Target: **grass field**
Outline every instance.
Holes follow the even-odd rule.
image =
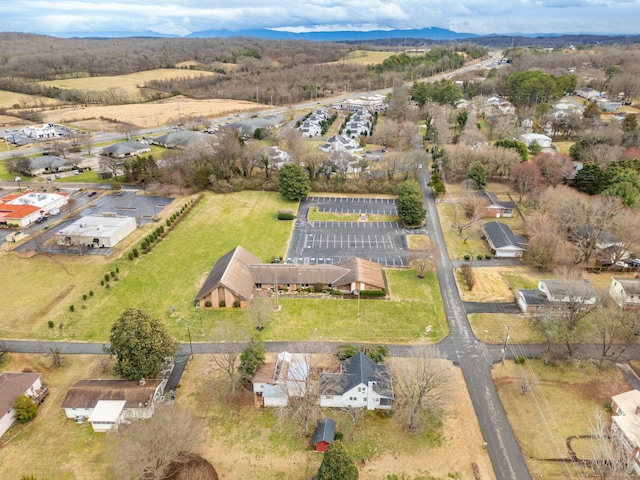
[[[384,60],[397,53],[397,52],[362,50],[354,50],[348,54],[348,56],[335,62],[329,62],[329,64],[356,64],[373,65],[382,63]]]
[[[19,105],[21,108],[25,106],[30,107],[44,105],[54,105],[60,103],[56,100],[51,98],[28,95],[9,91],[0,90],[0,108],[11,108],[15,105]],[[3,123],[0,119],[0,124]]]
[[[570,147],[576,142],[570,141],[554,141],[553,144],[556,148],[558,153],[565,154],[569,154]]]
[[[463,215],[462,206],[455,203],[438,202],[436,206],[438,213],[449,256],[453,260],[463,260],[465,255],[470,255],[475,258],[477,254],[484,255],[490,253],[487,245],[477,236],[470,237],[465,244],[464,240],[451,225],[456,214],[456,207],[458,210],[458,215]]]
[[[111,323],[128,307],[141,308],[164,321],[172,334],[184,342],[187,338],[186,320],[196,327],[202,318],[204,336],[197,335],[195,340],[235,340],[246,337],[252,326],[248,313],[239,309],[204,309],[200,313],[192,306],[195,296],[215,261],[225,253],[240,244],[265,260],[285,254],[292,223],[277,221],[277,209],[293,207],[276,193],[246,192],[227,195],[208,195],[176,229],[149,253],[131,262],[125,255],[153,225],[134,233],[137,237],[125,240],[119,252],[109,259],[91,256],[56,256],[38,255],[26,261],[11,254],[0,256],[0,266],[4,274],[0,278],[0,290],[13,292],[0,308],[0,335],[7,338],[25,338],[106,341]],[[441,339],[447,331],[435,273],[429,272],[425,279],[419,279],[413,270],[389,270],[387,274],[392,301],[361,300],[359,314],[356,300],[308,299],[284,295],[280,299],[281,309],[263,331],[264,338],[275,340],[329,339],[351,341],[422,341],[422,333],[427,325],[434,326],[428,340]],[[99,285],[103,275],[117,269],[119,280],[108,289]],[[177,200],[172,208],[179,208],[183,200]],[[15,278],[28,278],[29,282],[16,282]],[[48,321],[53,321],[54,328],[49,328]],[[32,292],[38,292],[36,301]]]
[[[111,132],[111,125],[115,128],[116,122],[128,122],[142,129],[181,123],[191,118],[200,118],[207,122],[209,118],[219,117],[231,113],[250,111],[260,108],[261,105],[251,102],[221,99],[203,100],[195,100],[184,97],[175,97],[152,103],[105,106],[79,107],[68,107],[51,110],[42,113],[42,121],[69,125],[73,125],[78,128],[95,129],[95,124],[99,118],[109,119],[103,123],[104,131]]]
[[[225,381],[216,370],[212,356],[200,355],[190,361],[183,376],[176,401],[192,409],[209,428],[209,436],[199,453],[214,465],[222,479],[306,479],[314,476],[323,457],[310,449],[310,442],[291,420],[278,416],[275,410],[254,408],[250,393],[232,402],[223,399]],[[323,413],[336,420],[339,431],[344,434],[343,443],[358,462],[361,480],[379,480],[389,474],[396,474],[401,478],[416,478],[429,472],[434,480],[453,478],[472,478],[471,462],[477,464],[483,480],[495,480],[487,451],[482,449],[482,436],[460,370],[442,359],[449,380],[442,428],[429,429],[419,434],[407,435],[396,417],[384,418],[367,412],[352,438],[353,425],[346,415],[337,410],[327,409]],[[49,358],[42,355],[12,354],[0,367],[0,371],[21,371],[25,369],[43,374],[43,382],[49,386],[51,395],[42,406],[36,419],[26,426],[15,426],[1,440],[0,470],[4,479],[17,479],[26,474],[58,480],[89,480],[110,478],[108,452],[117,435],[94,434],[88,422],[81,425],[66,420],[60,406],[68,388],[80,379],[107,377],[101,368],[98,356],[64,356],[62,369],[51,369]],[[403,363],[406,359],[389,359],[390,364]],[[332,362],[330,356],[323,356],[323,362]]]
[[[112,89],[122,89],[130,96],[136,95],[139,87],[149,80],[167,80],[179,78],[194,78],[202,76],[219,76],[219,74],[210,72],[184,69],[157,69],[153,70],[143,71],[131,74],[111,76],[91,76],[76,78],[70,78],[58,80],[37,82],[41,85],[66,90],[70,89],[96,91],[100,91]]]
[[[589,478],[578,463],[547,461],[543,459],[568,458],[566,438],[572,435],[582,435],[589,434],[595,410],[603,411],[603,405],[610,402],[610,396],[630,389],[615,366],[601,369],[588,362],[569,365],[561,362],[556,366],[546,366],[540,361],[528,361],[522,365],[516,365],[512,362],[494,366],[492,375],[501,399],[534,479],[564,479]],[[576,452],[580,458],[588,458],[589,445],[582,445]]]

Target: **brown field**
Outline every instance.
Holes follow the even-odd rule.
[[[512,362],[494,365],[492,375],[501,399],[534,479],[563,479],[590,478],[578,463],[562,463],[543,459],[569,458],[565,441],[569,436],[590,434],[592,420],[596,411],[604,412],[603,405],[610,401],[611,396],[631,389],[615,366],[599,368],[589,362],[567,364],[562,362],[555,366],[546,366],[540,361],[528,361],[522,365],[516,365]],[[589,458],[589,446],[586,440],[575,445],[578,458]]]
[[[44,97],[35,96],[12,92],[8,91],[0,90],[0,107],[5,108],[12,108],[16,103],[22,107],[29,107],[45,105],[54,105],[59,103],[59,101],[55,99]],[[4,119],[0,115],[0,125],[4,124]]]
[[[253,111],[263,106],[250,102],[220,99],[212,100],[194,100],[183,97],[175,97],[154,103],[120,105],[114,106],[72,107],[44,112],[42,115],[44,122],[62,123],[89,130],[100,130],[99,122],[100,118],[121,122],[127,122],[135,125],[140,128],[150,128],[186,122],[191,118],[204,118],[217,117],[236,112]],[[103,128],[107,129],[107,122],[103,122]]]
[[[123,89],[127,94],[132,95],[136,94],[139,86],[150,80],[167,80],[181,78],[191,78],[203,76],[217,76],[217,73],[186,69],[154,69],[156,70],[143,71],[125,75],[70,78],[58,80],[38,82],[43,86],[56,87],[60,89],[70,89],[94,91],[101,91],[111,89]]]
[[[537,288],[537,280],[541,277],[539,273],[526,267],[489,267],[482,266],[474,268],[476,283],[472,291],[469,291],[464,282],[460,276],[456,276],[460,295],[463,301],[481,302],[513,301],[513,288]],[[482,260],[472,262],[472,265],[482,265]],[[548,274],[544,278],[551,278]]]
[[[271,410],[254,408],[250,393],[233,402],[221,401],[224,380],[217,377],[211,356],[201,354],[190,361],[178,390],[177,401],[193,409],[209,427],[209,439],[199,452],[215,466],[221,479],[309,479],[316,473],[323,456],[310,450],[309,441],[290,421],[280,418]],[[12,354],[0,369],[4,372],[29,370],[43,373],[43,380],[51,390],[51,395],[41,407],[35,420],[25,426],[14,426],[1,440],[0,470],[3,478],[16,479],[28,474],[60,480],[90,480],[109,477],[109,447],[117,438],[118,433],[106,435],[93,433],[89,424],[78,425],[66,420],[60,406],[68,388],[80,379],[104,377],[98,356],[64,356],[63,369],[51,369],[49,358],[43,355]],[[410,478],[428,472],[438,478],[459,474],[451,478],[473,478],[471,462],[478,464],[482,480],[491,480],[495,478],[487,452],[482,449],[482,437],[460,370],[446,362],[450,380],[442,438],[438,443],[430,432],[408,436],[400,427],[395,417],[384,419],[374,414],[365,415],[353,442],[350,421],[338,411],[326,410],[338,423],[338,429],[344,433],[344,443],[355,458],[359,459],[360,478],[364,480],[378,480],[389,474],[406,475]],[[390,359],[401,362],[407,359]]]
[[[387,58],[397,53],[398,52],[380,51],[356,50],[349,53],[348,56],[335,62],[330,62],[327,64],[354,64],[373,65],[382,63]]]

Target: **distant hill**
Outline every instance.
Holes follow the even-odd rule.
[[[187,38],[244,37],[271,39],[321,41],[368,41],[376,39],[399,39],[412,38],[434,40],[453,40],[466,38],[470,39],[477,36],[473,33],[461,33],[435,27],[421,29],[402,30],[347,31],[294,33],[265,29],[241,30],[237,31],[223,30],[209,30],[190,33]]]
[[[180,38],[180,36],[172,34],[164,34],[148,30],[140,32],[122,31],[107,31],[85,32],[68,32],[44,33],[47,35],[62,38],[76,38],[97,39],[120,38],[152,38],[156,37],[161,38]]]

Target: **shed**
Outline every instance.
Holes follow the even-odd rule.
[[[105,432],[111,430],[116,430],[121,421],[123,412],[126,402],[125,400],[99,400],[89,417],[88,420],[92,425],[94,432]]]
[[[328,418],[322,418],[317,421],[313,439],[313,444],[316,451],[325,452],[330,444],[335,440],[336,422]]]

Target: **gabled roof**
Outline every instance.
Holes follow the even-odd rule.
[[[54,170],[65,167],[69,167],[73,166],[73,162],[63,158],[57,156],[49,155],[42,155],[42,156],[29,159],[29,170],[32,171],[32,170],[49,168]]]
[[[390,396],[388,393],[391,388],[391,376],[387,365],[377,364],[363,353],[359,352],[342,363],[342,374],[331,374],[323,375],[321,382],[321,390],[323,395],[341,395],[349,391],[353,388],[361,384],[368,385],[369,381],[378,383],[374,388],[379,394]]]
[[[111,145],[103,149],[103,151],[111,155],[125,155],[138,152],[138,151],[150,149],[149,145],[142,143],[138,141],[128,141]]]
[[[513,232],[509,226],[500,222],[490,222],[483,225],[483,227],[492,244],[496,248],[512,247],[524,250],[527,243],[526,238],[515,234]]]
[[[539,280],[539,284],[544,284],[550,295],[554,297],[564,297],[579,298],[584,300],[596,297],[597,294],[592,284],[587,280],[567,280],[545,279]]]
[[[332,443],[335,440],[336,422],[328,418],[322,418],[317,421],[315,431],[314,430],[313,443],[314,445],[320,442]]]
[[[624,290],[625,294],[630,295],[640,295],[640,279],[634,278],[630,278],[612,277],[612,279],[618,282]]]
[[[218,260],[214,266],[199,292],[196,298],[201,298],[220,286],[230,291],[239,298],[249,299],[253,290],[254,282],[251,272],[250,265],[262,263],[261,259],[251,253],[239,245]]]
[[[382,268],[380,264],[356,257],[354,257],[337,263],[337,265],[347,270],[347,273],[332,283],[333,286],[348,284],[355,282],[361,282],[381,289],[385,288],[384,278]]]
[[[16,398],[20,395],[23,395],[36,380],[42,375],[38,373],[4,373],[0,375],[0,416],[2,416],[12,408]]]
[[[155,393],[162,380],[156,379],[145,380],[144,385],[140,385],[140,382],[133,380],[109,380],[94,379],[90,380],[82,380],[78,382],[69,389],[62,403],[62,408],[94,408],[100,400],[125,400],[125,408],[136,408],[148,404],[153,401]]]
[[[498,198],[496,194],[485,190],[481,190],[473,193],[472,196],[476,197],[485,198],[489,201],[490,205],[496,205],[506,209],[515,209],[515,203],[510,201],[503,201]]]
[[[180,130],[171,132],[153,139],[153,143],[164,145],[177,146],[175,147],[184,148],[200,141],[204,141],[210,138],[204,134],[187,130]]]

